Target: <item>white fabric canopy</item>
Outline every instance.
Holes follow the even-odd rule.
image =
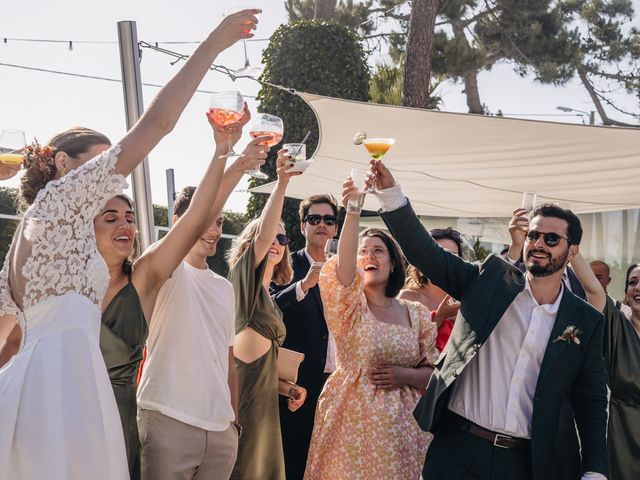
[[[353,145],[352,138],[356,132],[363,131],[370,137],[394,137],[396,142],[384,159],[419,215],[443,217],[510,217],[513,209],[520,206],[523,191],[538,192],[538,203],[546,202],[557,203],[579,213],[619,210],[640,207],[640,128],[629,128],[577,125],[441,112],[352,101],[299,93],[316,114],[320,128],[320,139],[313,163],[303,175],[292,179],[286,196],[302,199],[314,193],[330,193],[339,196],[343,179],[350,174],[351,167],[368,168],[369,157],[364,147]],[[252,192],[269,193],[273,187],[273,183],[254,188]],[[378,205],[374,198],[366,198],[365,209],[377,210]]]

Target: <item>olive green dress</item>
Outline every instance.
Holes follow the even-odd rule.
[[[129,273],[129,283],[119,291],[104,311],[102,317],[100,340],[100,346],[114,392],[121,420],[124,435],[129,469],[132,480],[140,480],[140,445],[136,417],[137,413],[136,394],[136,378],[148,332],[148,328],[138,295],[131,281]]]
[[[284,340],[286,331],[279,308],[272,302],[267,291],[262,287],[262,279],[267,261],[266,257],[258,268],[254,268],[254,248],[253,241],[235,265],[231,268],[228,277],[234,288],[236,299],[236,334],[248,326],[273,342],[270,350],[260,358],[248,364],[236,359],[239,399],[238,413],[239,421],[243,427],[243,433],[239,441],[238,456],[231,478],[239,480],[285,480],[284,459],[279,418],[277,360],[278,348]]]
[[[611,391],[608,432],[609,480],[640,480],[640,338],[630,322],[616,307],[613,300],[608,296],[604,314],[607,322],[604,341],[604,355],[608,378],[608,384]]]

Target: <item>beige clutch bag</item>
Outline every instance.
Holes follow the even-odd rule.
[[[296,384],[297,380],[299,366],[304,359],[304,354],[299,352],[280,347],[278,350],[277,367],[278,379]]]

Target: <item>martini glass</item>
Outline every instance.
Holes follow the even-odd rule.
[[[228,92],[221,92],[215,93],[211,96],[210,105],[207,115],[211,120],[218,125],[223,126],[231,125],[240,121],[244,114],[243,110],[244,104],[244,100],[239,91],[230,91]],[[239,157],[244,155],[234,151],[231,142],[231,136],[229,136],[228,145],[228,152],[220,158]]]
[[[4,129],[0,134],[0,162],[9,165],[18,165],[22,163],[23,159],[21,152],[26,145],[25,134],[22,130]]]
[[[259,76],[262,71],[262,68],[252,66],[248,56],[246,39],[243,39],[243,44],[245,60],[244,67],[231,71],[236,76],[242,76],[255,77]],[[223,16],[227,16],[236,12],[249,9],[254,9],[261,10],[261,7],[251,6],[240,6],[223,12]],[[249,33],[248,29],[245,33]]]
[[[367,150],[369,154],[373,160],[378,161],[382,159],[389,149],[393,146],[395,142],[395,138],[368,138],[363,141],[363,144]],[[378,191],[375,180],[368,192],[376,192]]]
[[[263,142],[270,148],[278,144],[282,140],[284,131],[283,123],[282,119],[276,116],[268,114],[257,114],[253,120],[250,129],[250,134],[252,138],[263,136],[271,136],[270,140]],[[269,179],[268,175],[256,167],[255,169],[246,171],[244,172],[255,178],[262,179]]]

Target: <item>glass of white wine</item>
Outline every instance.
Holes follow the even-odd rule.
[[[11,165],[17,165],[21,164],[23,160],[22,151],[26,145],[25,135],[24,131],[11,129],[5,129],[0,132],[0,163]]]

